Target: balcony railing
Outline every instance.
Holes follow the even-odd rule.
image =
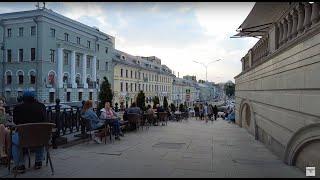
[[[244,56],[242,60],[243,66],[243,72],[244,72],[260,64],[269,59],[274,55],[287,48],[299,42],[305,38],[314,34],[314,32],[320,32],[320,2],[308,3],[310,2],[298,2],[296,3],[292,3],[292,5],[288,10],[288,12],[281,17],[278,21],[274,23],[274,27],[270,31],[269,33],[259,40],[249,52]]]
[[[88,88],[93,89],[94,89],[98,86],[96,86],[96,82],[88,82]]]
[[[81,83],[77,84],[77,88],[84,88],[84,84],[79,84]]]

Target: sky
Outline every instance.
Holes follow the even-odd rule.
[[[206,78],[206,74],[205,67],[194,62],[195,61],[206,64],[217,59],[222,60],[210,64],[207,69],[207,73],[208,81],[212,81],[218,83],[230,80],[234,82],[234,77],[241,72],[241,59],[258,40],[255,38],[229,38],[233,35],[252,9],[254,2],[142,2],[46,2],[46,8],[50,9],[67,17],[85,24],[89,26],[95,26],[105,33],[115,37],[115,47],[119,50],[137,56],[155,56],[161,59],[162,63],[166,65],[174,71],[175,75],[181,77],[185,75],[196,75],[198,80]],[[35,9],[35,2],[0,2],[0,13],[4,13]]]

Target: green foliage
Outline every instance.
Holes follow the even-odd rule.
[[[171,111],[174,112],[176,111],[176,108],[174,104],[172,102],[170,106],[171,106]]]
[[[168,104],[167,97],[164,97],[163,102],[163,106],[165,110],[168,110]]]
[[[138,94],[136,101],[137,106],[141,108],[143,110],[145,110],[146,109],[145,104],[145,95],[143,91],[140,91]]]
[[[106,77],[103,77],[103,81],[101,85],[100,90],[98,97],[99,102],[98,107],[98,109],[100,109],[104,107],[105,106],[105,102],[108,101],[111,103],[112,103],[113,95],[111,88],[111,86]]]
[[[183,108],[185,108],[184,104],[180,104],[179,107],[179,111],[184,112],[185,109]]]
[[[155,108],[157,104],[160,104],[160,101],[158,96],[155,96],[153,99],[153,108]]]
[[[225,90],[225,92],[228,97],[234,96],[235,92],[235,84],[231,83],[229,84],[225,84],[225,88],[224,86]]]
[[[118,104],[119,105],[116,101],[115,106],[115,111],[118,112],[119,110]]]

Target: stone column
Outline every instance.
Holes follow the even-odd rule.
[[[303,31],[304,15],[304,9],[302,4],[300,4],[297,6],[298,14],[298,23],[297,28],[298,34],[301,34]]]
[[[278,47],[280,47],[282,43],[283,31],[283,27],[281,21],[278,23],[279,32],[278,41]]]
[[[97,67],[96,62],[97,64],[96,56],[93,57],[93,60],[92,69],[93,67],[92,72],[92,76],[93,82],[96,82],[96,65]]]
[[[285,18],[281,21],[283,21],[283,39],[282,37],[283,45],[287,40],[288,25],[287,20]]]
[[[292,38],[296,37],[297,33],[297,29],[298,19],[297,11],[294,9],[292,12],[292,22],[293,20],[292,29]]]
[[[311,23],[311,15],[312,11],[311,8],[311,4],[307,2],[304,2],[304,13],[305,11],[304,17],[305,15],[304,20],[304,22],[303,27],[304,25],[304,30],[306,30],[310,27]]]
[[[314,2],[312,5],[312,12],[311,17],[312,25],[316,24],[317,23],[319,19],[320,3],[318,2]]]
[[[63,48],[58,48],[58,58],[57,65],[58,67],[57,74],[58,88],[63,88]]]
[[[71,80],[72,88],[77,88],[77,85],[75,81],[75,51],[72,51],[71,54],[71,69],[70,73],[71,71],[70,77],[71,75]]]
[[[82,59],[82,83],[84,84],[84,88],[88,88],[88,85],[86,81],[87,77],[86,76],[86,70],[87,66],[86,68],[87,58],[87,54],[83,54]]]
[[[292,16],[289,14],[291,13],[289,13],[286,18],[288,23],[287,39],[289,41],[291,39],[292,35]]]

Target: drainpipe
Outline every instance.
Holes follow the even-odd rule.
[[[36,53],[37,51],[36,56],[36,72],[37,76],[36,77],[35,92],[39,91],[39,85],[38,87],[39,81],[42,83],[42,79],[40,71],[42,71],[42,67],[39,67],[39,52],[38,54],[39,50],[38,39],[39,34],[38,25],[38,16],[34,18],[33,19],[33,20],[36,24]],[[39,101],[39,94],[37,98]]]
[[[2,85],[2,90],[3,90],[1,95],[4,97],[4,92],[5,82],[4,73],[5,69],[4,71],[5,65],[5,27],[3,23],[3,19],[2,21],[1,19],[0,24],[3,29],[3,34],[2,39],[3,47],[2,45],[1,49],[3,53],[3,61],[1,62],[2,64],[2,69],[1,78],[3,78]]]

